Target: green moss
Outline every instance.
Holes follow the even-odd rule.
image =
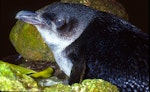
[[[101,79],[88,79],[84,80],[81,84],[77,83],[76,83],[72,85],[65,85],[61,84],[62,82],[62,81],[58,79],[54,76],[49,78],[50,79],[42,79],[40,80],[40,84],[45,84],[45,85],[38,85],[39,83],[39,81],[35,81],[32,77],[26,75],[26,73],[22,72],[21,71],[23,69],[23,71],[27,70],[28,71],[30,70],[25,69],[25,70],[19,66],[11,64],[1,61],[0,62],[0,90],[3,91],[36,91],[53,92],[119,92],[117,87],[108,82]],[[50,83],[49,86],[46,84]],[[19,70],[20,68],[21,70]]]
[[[70,86],[71,85],[67,85],[59,84],[48,87],[43,90],[46,92],[119,92],[118,88],[114,85],[113,85],[110,83],[106,81],[99,79],[87,79],[85,80],[80,84],[77,83]]]
[[[34,90],[38,90],[37,88],[38,86],[36,82],[30,77],[24,74],[23,75],[20,71],[22,70],[18,71],[17,71],[18,69],[16,69],[20,66],[16,67],[12,65],[11,67],[11,64],[1,61],[0,62],[0,90],[3,91],[19,91]],[[22,68],[18,68],[20,69]]]

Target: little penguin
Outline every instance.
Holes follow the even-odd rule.
[[[85,79],[102,79],[108,81],[113,84],[117,86],[121,92],[149,92],[149,74],[148,57],[149,59],[148,51],[149,47],[148,45],[149,35],[143,32],[138,28],[130,23],[119,17],[115,15],[97,10],[91,8],[87,6],[79,4],[56,2],[55,3],[48,5],[41,9],[37,11],[21,11],[17,13],[16,18],[17,19],[33,25],[36,27],[45,42],[53,52],[56,62],[59,66],[62,71],[69,77],[68,84],[80,83]]]

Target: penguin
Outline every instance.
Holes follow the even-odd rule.
[[[46,6],[38,11],[25,11],[23,10],[17,13],[16,18],[17,19],[33,25],[36,27],[45,42],[53,52],[56,62],[59,66],[62,71],[69,77],[68,84],[80,83],[85,79],[102,79],[108,81],[113,84],[117,86],[121,92],[149,92],[149,75],[148,56],[149,58],[148,51],[149,47],[148,45],[149,35],[143,32],[138,28],[130,23],[119,17],[115,15],[108,13],[96,10],[84,5],[78,4],[57,2]]]

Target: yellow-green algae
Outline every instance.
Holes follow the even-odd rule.
[[[47,68],[42,71],[32,74],[31,75],[32,77],[37,78],[46,78],[51,77],[54,71],[53,70],[51,67],[49,67]]]

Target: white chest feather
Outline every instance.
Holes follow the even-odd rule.
[[[62,71],[67,75],[70,76],[72,67],[74,65],[72,63],[63,53],[58,51],[59,52],[55,52],[54,55],[55,58],[57,63]]]
[[[66,57],[65,53],[63,53],[63,50],[72,43],[74,39],[69,40],[61,38],[60,38],[58,34],[57,33],[56,35],[57,31],[50,31],[52,30],[42,29],[41,27],[37,26],[38,31],[42,34],[41,35],[43,38],[45,42],[51,49],[54,55],[56,61],[60,68],[66,75],[70,76],[71,70],[73,65],[71,61]],[[56,30],[56,28],[53,28],[53,30],[55,29]]]

